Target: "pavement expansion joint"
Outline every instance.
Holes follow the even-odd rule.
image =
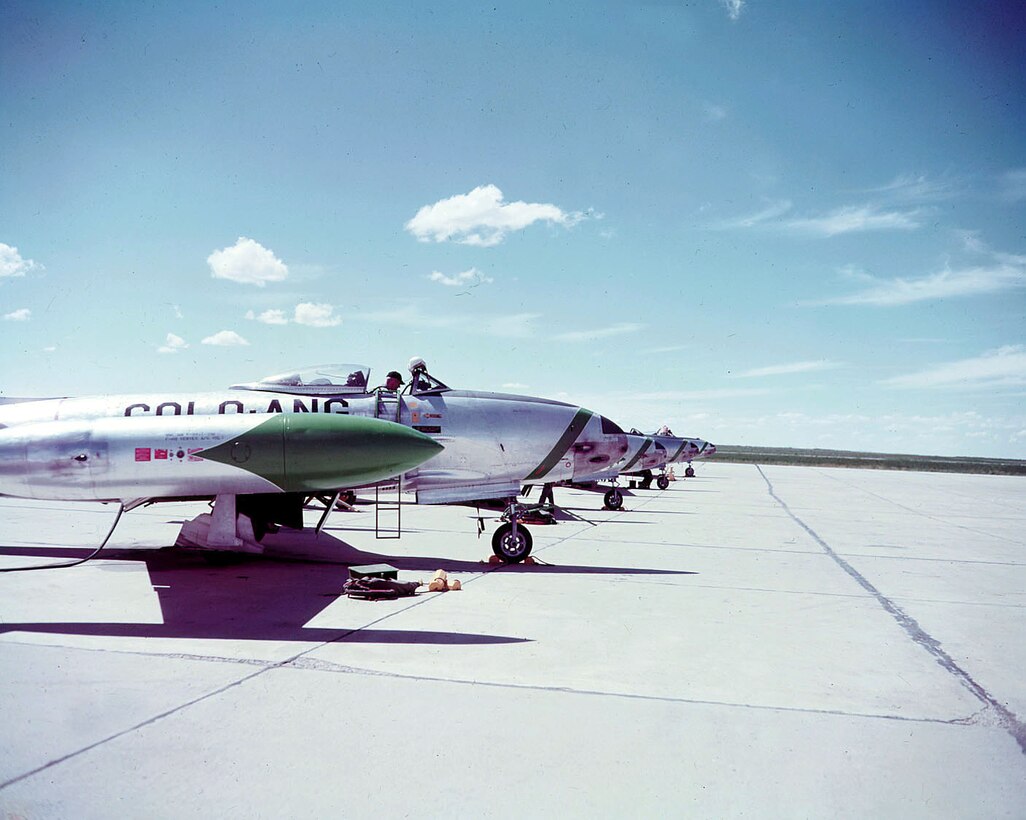
[[[850,718],[944,725],[983,725],[978,718],[991,711],[988,706],[966,717],[954,718],[936,718],[843,710],[810,708],[657,695],[650,695],[609,690],[594,690],[565,686],[549,686],[525,683],[515,683],[401,673],[347,665],[306,657],[285,663],[282,668],[333,674],[344,674],[466,686],[565,694],[575,696],[647,701],[669,704],[718,707],[734,709],[823,715]],[[1002,728],[997,721],[985,725]]]
[[[1026,727],[1016,714],[1002,704],[966,671],[944,650],[939,641],[928,633],[908,614],[878,589],[792,511],[786,503],[775,492],[771,482],[760,467],[755,466],[765,482],[770,495],[798,525],[814,539],[822,548],[849,576],[874,597],[912,641],[932,655],[940,666],[951,675],[967,690],[997,716],[999,725],[1015,739],[1023,755],[1026,755]]]

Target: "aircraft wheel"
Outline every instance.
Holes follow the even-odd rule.
[[[623,504],[623,493],[617,488],[615,488],[610,490],[605,494],[604,499],[605,506],[609,509],[613,510],[617,510],[621,508]]]
[[[690,478],[695,476],[695,472],[693,468],[694,467],[688,466],[685,471],[685,476]]]
[[[511,523],[505,523],[497,528],[492,538],[492,550],[505,563],[518,563],[524,560],[530,553],[533,546],[533,538],[530,532],[522,525],[518,524],[516,536],[513,535]]]
[[[337,509],[346,509],[342,504],[347,505],[351,507],[356,501],[357,496],[354,490],[343,490],[339,496],[339,503],[335,505]]]
[[[669,479],[664,475],[660,475],[656,480],[657,485],[660,490],[666,490],[669,485]]]

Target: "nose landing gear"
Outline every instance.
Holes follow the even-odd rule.
[[[503,524],[498,527],[492,537],[492,545],[493,553],[504,563],[513,564],[522,562],[529,556],[533,546],[533,537],[528,529],[517,521],[523,510],[524,506],[511,499],[502,515]]]
[[[606,508],[612,510],[618,510],[622,508],[624,499],[623,494],[619,488],[615,487],[605,493],[604,502]]]
[[[531,552],[533,545],[533,538],[529,530],[522,525],[517,525],[513,522],[507,522],[498,527],[492,537],[492,545],[493,553],[505,563],[513,564],[522,562]]]

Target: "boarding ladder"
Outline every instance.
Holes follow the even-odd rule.
[[[386,485],[379,484],[375,486],[375,539],[390,540],[401,539],[402,478],[400,475],[395,483]]]
[[[400,475],[394,484],[375,484],[375,539],[394,540],[401,538],[402,475]],[[401,403],[397,394],[382,390],[377,393],[376,415],[379,419],[400,423]]]

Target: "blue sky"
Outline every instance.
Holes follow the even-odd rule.
[[[688,3],[318,3],[288,4],[0,3],[0,395],[61,395],[142,390],[205,390],[320,361],[366,362],[379,377],[418,354],[450,385],[566,398],[642,430],[662,426],[718,442],[1026,458],[1026,42],[1022,10],[1012,3],[809,3],[699,0]]]

